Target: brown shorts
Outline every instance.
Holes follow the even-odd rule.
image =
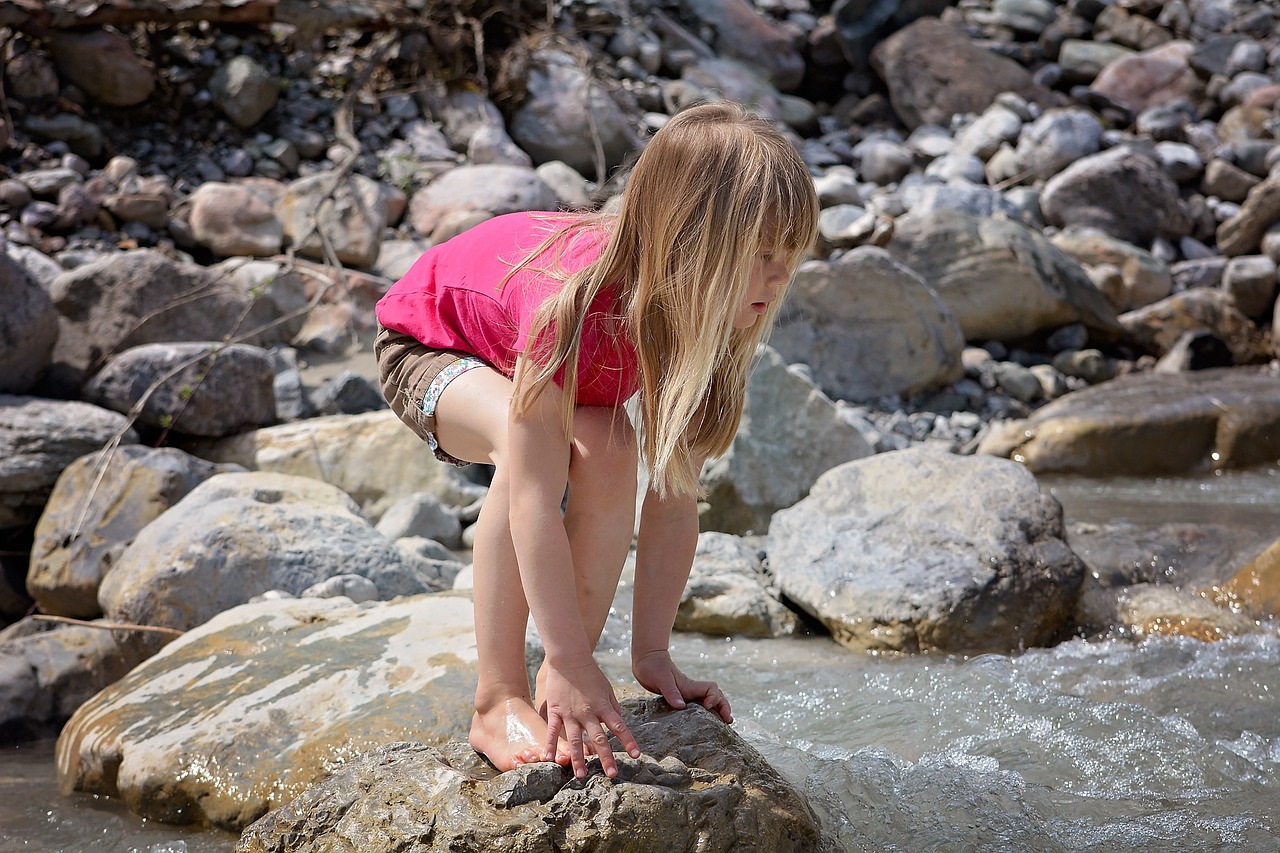
[[[454,457],[439,447],[435,435],[435,405],[441,392],[450,381],[468,370],[489,365],[473,355],[459,351],[428,348],[412,336],[382,328],[375,341],[375,356],[379,370],[380,387],[385,398],[396,415],[430,446],[436,458],[443,462],[460,467],[471,463]]]

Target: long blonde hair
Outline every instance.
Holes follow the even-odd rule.
[[[614,288],[619,325],[635,349],[639,366],[640,449],[653,486],[659,493],[700,494],[699,473],[690,460],[726,452],[742,418],[748,373],[759,344],[767,338],[781,300],[775,300],[762,318],[746,329],[734,329],[733,319],[747,292],[752,264],[760,251],[771,252],[794,270],[816,238],[819,207],[811,176],[792,144],[771,124],[731,103],[713,103],[690,108],[674,116],[648,143],[632,170],[616,216],[592,213],[560,229],[512,271],[512,275],[550,245],[595,228],[606,228],[611,235],[597,260],[565,277],[564,286],[536,312],[529,338],[533,343],[515,374],[517,412],[525,411],[545,386],[563,369],[564,406],[562,413],[566,435],[571,435],[583,330],[588,308],[601,292]]]

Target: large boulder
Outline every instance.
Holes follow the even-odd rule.
[[[874,452],[857,428],[842,417],[833,402],[808,379],[790,368],[775,350],[765,348],[750,378],[742,423],[728,452],[706,464],[700,479],[706,491],[707,508],[699,515],[702,528],[737,533],[764,532],[774,511],[798,501],[817,477],[839,463],[866,456]],[[777,437],[786,435],[788,440],[780,443]]]
[[[317,583],[340,574],[355,574],[373,581],[381,599],[434,591],[430,576],[404,558],[394,544],[371,526],[348,496],[334,486],[306,478],[262,472],[222,473],[203,482],[139,533],[98,588],[101,610],[113,620],[185,630],[198,626],[219,613],[274,589],[297,596]]]
[[[1114,309],[1076,261],[1054,246],[1043,234],[1012,219],[976,217],[957,211],[939,210],[922,214],[911,213],[899,219],[888,249],[894,257],[921,275],[955,317],[967,341],[1014,340],[1081,322],[1098,342],[1114,340],[1120,332]]]
[[[213,461],[237,464],[251,470],[270,471],[317,479],[335,485],[351,496],[368,518],[379,518],[394,502],[419,492],[427,492],[455,508],[470,505],[486,491],[463,478],[456,469],[436,460],[428,447],[389,410],[383,410],[355,415],[335,415],[256,430],[219,441],[192,445],[192,453]]]
[[[938,294],[916,273],[877,247],[858,247],[831,261],[812,260],[801,265],[791,286],[771,342],[786,360],[807,363],[817,384],[834,398],[861,401],[885,395],[909,394],[947,384],[961,377],[964,339],[956,319]]]
[[[101,449],[117,438],[124,444],[135,444],[139,438],[124,416],[86,403],[71,401],[58,401],[0,394],[0,528],[33,526],[39,517],[60,474],[78,458]]]
[[[249,827],[236,847],[237,853],[387,853],[391,851],[588,850],[609,853],[636,851],[704,851],[710,853],[817,853],[834,849],[821,835],[815,814],[799,793],[750,746],[711,713],[696,704],[675,712],[658,699],[623,701],[623,716],[645,752],[639,759],[618,758],[619,776],[611,780],[597,772],[580,782],[554,763],[529,764],[498,775],[456,744],[438,750],[414,742],[388,745],[359,758],[291,803]]]
[[[979,452],[1011,457],[1037,473],[1058,472],[1098,476],[1179,474],[1256,465],[1280,459],[1280,381],[1268,372],[1242,368],[1224,368],[1173,374],[1131,374],[1069,394],[1037,410],[1027,419],[1008,422],[1003,429],[991,432],[979,447]]]
[[[378,745],[411,738],[433,745],[468,735],[477,665],[471,600],[454,592],[359,606],[342,597],[265,601],[231,609],[173,642],[81,707],[63,730],[56,752],[60,785],[65,790],[117,797],[142,817],[173,823],[203,822],[234,832],[293,798],[355,754]],[[536,645],[527,648],[532,670],[541,662]]]
[[[878,455],[839,466],[818,479],[807,498],[774,516],[768,540],[769,564],[785,594],[828,627],[836,640],[851,648],[915,652],[929,650],[960,653],[1000,652],[1051,641],[1070,619],[1085,569],[1063,540],[1062,508],[1025,467],[1004,460],[956,455],[921,447]]]
[[[36,528],[25,587],[43,613],[78,618],[99,617],[98,590],[101,581],[135,537],[147,525],[211,475],[233,471],[238,466],[218,465],[193,457],[175,448],[151,448],[135,444],[83,456],[69,465],[58,478]]]
[[[871,54],[871,65],[886,84],[895,113],[911,129],[927,123],[946,126],[955,114],[982,113],[1002,92],[1014,92],[1026,99],[1046,107],[1054,105],[1056,98],[1052,92],[1034,81],[1030,73],[1016,62],[977,45],[959,28],[935,18],[923,18],[908,25],[877,45]]]

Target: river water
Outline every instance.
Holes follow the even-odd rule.
[[[847,851],[1280,851],[1280,631],[1265,625],[1255,634],[1213,643],[1169,637],[1076,639],[1052,648],[978,657],[869,655],[846,652],[824,637],[761,641],[676,635],[675,654],[690,673],[717,678],[732,699],[738,728],[810,798],[829,831]],[[118,851],[122,853],[226,853],[235,845],[231,836],[146,823],[107,799],[57,795],[50,742],[0,751],[0,851]],[[1280,470],[1268,468],[1193,479],[1139,480],[1041,480],[1060,498],[1070,521],[1123,521],[1155,527],[1167,521],[1233,524],[1280,539]],[[625,582],[599,656],[610,676],[627,682],[628,589]]]

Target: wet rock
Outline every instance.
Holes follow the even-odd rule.
[[[0,302],[5,308],[0,313],[0,394],[23,394],[31,389],[51,363],[53,350],[58,336],[58,312],[43,287],[29,276],[20,264],[6,255],[0,255]]]
[[[133,413],[139,426],[197,436],[221,437],[268,425],[276,420],[274,392],[274,364],[270,353],[260,348],[243,344],[208,343],[149,344],[131,348],[110,358],[86,385],[83,392],[84,400],[126,414]]]
[[[1082,322],[1100,340],[1114,339],[1120,330],[1112,307],[1087,277],[1079,265],[1037,231],[1012,220],[979,218],[954,211],[940,211],[924,214],[912,213],[898,220],[888,251],[926,280],[955,317],[966,340],[1015,339],[1076,322]]]
[[[175,448],[150,448],[140,445],[123,445],[111,451],[86,455],[73,462],[59,475],[36,529],[25,587],[44,613],[79,618],[93,618],[101,615],[97,587],[141,529],[213,474],[236,470],[235,466],[217,465],[198,459]]]
[[[376,261],[384,230],[390,221],[387,208],[387,191],[381,184],[360,174],[339,178],[337,173],[325,173],[297,179],[287,186],[277,208],[286,235],[304,256],[326,261],[325,246],[326,239],[340,262],[363,268],[371,267]]]
[[[776,584],[763,570],[758,552],[738,537],[718,532],[705,532],[700,535],[689,580],[682,595],[675,622],[676,630],[694,631],[716,636],[777,637],[794,634],[799,624],[797,616],[779,601]]]
[[[942,385],[959,377],[961,369],[959,358],[964,340],[953,313],[919,275],[877,247],[859,247],[832,261],[808,261],[797,272],[771,342],[788,361],[807,363],[817,384],[833,397],[849,400],[864,400],[887,394],[911,393]]]
[[[1212,591],[1216,600],[1225,605],[1235,608],[1243,608],[1254,615],[1273,618],[1280,615],[1280,539],[1270,545],[1218,589]]]
[[[118,797],[139,816],[171,823],[203,822],[237,832],[270,810],[282,806],[350,758],[377,745],[412,738],[429,744],[467,737],[477,671],[471,600],[448,593],[359,606],[341,598],[264,601],[233,608],[181,637],[81,707],[64,729],[58,745],[58,773],[63,789]],[[541,661],[538,648],[526,648],[534,671]]]
[[[83,402],[45,400],[32,397],[0,395],[0,529],[35,525],[61,472],[81,456],[100,450],[117,436],[123,444],[135,444],[139,439],[124,416]]]
[[[842,417],[830,398],[821,392],[810,379],[792,370],[777,352],[766,347],[750,377],[742,424],[727,453],[707,463],[700,478],[706,493],[707,508],[700,513],[701,528],[736,533],[765,532],[773,512],[800,499],[820,473],[837,464],[873,453],[859,431]],[[784,443],[776,438],[785,434],[791,439]]]
[[[806,499],[774,515],[768,541],[769,564],[785,594],[824,623],[837,641],[851,648],[908,651],[935,650],[966,653],[997,651],[1049,642],[1071,617],[1085,568],[1063,541],[1062,509],[1023,466],[984,457],[959,456],[926,448],[914,448],[846,463],[821,476]]]
[[[1012,457],[1037,473],[1060,472],[1097,476],[1178,474],[1259,464],[1280,457],[1280,384],[1267,373],[1243,368],[1225,368],[1173,374],[1131,374],[1067,395],[1035,411],[1028,419],[1011,422],[1004,433],[993,433],[978,447],[978,452]]]
[[[1224,607],[1219,606],[1203,595],[1165,585],[1145,584],[1123,589],[1117,597],[1115,623],[1135,637],[1158,636],[1181,636],[1209,642],[1258,631],[1258,626],[1255,621]]]
[[[233,57],[225,64],[218,68],[210,80],[209,87],[213,102],[233,123],[242,128],[253,127],[274,107],[280,96],[280,86],[276,79],[251,56],[241,55]]]
[[[658,700],[624,700],[622,714],[645,752],[639,759],[619,758],[619,776],[613,781],[596,772],[580,783],[554,764],[530,764],[496,776],[452,743],[439,750],[416,743],[391,744],[370,753],[247,829],[236,848],[239,853],[265,853],[269,851],[370,850],[370,842],[387,851],[410,843],[419,850],[495,849],[500,845],[516,845],[519,849],[586,848],[602,851],[651,850],[760,851],[828,851],[810,806],[753,748],[699,705],[674,712]]]

